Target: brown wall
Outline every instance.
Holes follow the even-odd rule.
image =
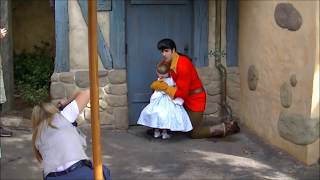
[[[319,1],[250,1],[242,0],[240,4],[239,31],[239,56],[240,70],[241,92],[241,118],[243,122],[260,136],[268,142],[285,150],[300,160],[308,164],[316,162],[319,157],[319,149],[316,154],[307,152],[315,152],[319,145],[319,139],[311,144],[307,145],[298,145],[283,138],[279,135],[278,124],[280,112],[284,111],[297,114],[310,119],[311,108],[313,92],[313,81],[315,70],[315,62],[319,62],[319,45],[317,45],[319,36],[319,26],[316,22],[319,18]],[[298,30],[292,31],[277,25],[274,16],[275,9],[277,4],[283,2],[292,4],[300,14],[302,18],[302,24]],[[280,95],[280,88],[286,82],[292,95],[291,106],[286,108],[282,106]],[[248,69],[252,64],[258,73],[258,82],[256,90],[249,90],[248,85]],[[297,84],[294,88],[290,84],[290,78],[295,75],[297,80]],[[319,114],[316,118],[319,120]]]
[[[54,19],[53,15],[53,11],[50,6],[49,0],[29,0],[25,1],[21,0],[12,0],[12,17],[13,39],[14,37],[13,46],[14,46],[13,50],[18,53],[24,50],[28,51],[28,52],[32,51],[34,45],[40,45],[40,42],[43,41],[50,43],[51,47],[54,47],[55,43]]]

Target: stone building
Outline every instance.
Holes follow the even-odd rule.
[[[98,0],[98,35],[100,120],[102,124],[118,129],[126,129],[135,124],[140,111],[148,102],[151,92],[149,85],[156,77],[154,67],[160,57],[156,45],[158,40],[169,37],[177,41],[177,50],[191,57],[194,65],[196,66],[207,93],[207,104],[204,119],[209,122],[218,122],[225,118],[226,110],[223,101],[224,97],[232,110],[233,118],[238,119],[242,126],[246,126],[267,142],[284,150],[306,164],[316,163],[319,158],[319,8],[319,1],[279,1],[185,0]],[[55,1],[55,71],[51,77],[51,96],[55,101],[66,97],[75,91],[89,86],[88,67],[88,37],[86,0],[72,0],[68,1]],[[1,22],[6,21],[10,22],[10,3],[6,0],[1,2]],[[90,104],[82,114],[80,121],[90,124]],[[226,89],[222,73],[216,67],[220,62],[226,69]],[[1,53],[10,51],[11,44],[1,42]],[[3,67],[11,67],[8,56]],[[14,85],[7,85],[9,90]],[[6,79],[11,79],[9,73]]]

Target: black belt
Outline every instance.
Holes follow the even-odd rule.
[[[84,166],[90,167],[92,170],[92,164],[90,160],[81,160],[79,161],[68,168],[66,170],[57,172],[53,172],[49,173],[46,177],[55,177],[65,175],[75,170]]]

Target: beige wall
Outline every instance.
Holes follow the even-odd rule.
[[[72,70],[87,69],[89,68],[88,61],[88,29],[85,21],[82,15],[80,7],[77,1],[69,1],[69,25],[70,31],[69,35],[70,41],[70,68],[72,72]],[[109,12],[99,12],[97,16],[98,22],[106,42],[109,47]],[[100,57],[98,57],[99,65],[99,69],[103,69],[103,66],[101,62]]]
[[[317,15],[315,19],[316,31],[316,51],[314,70],[313,83],[312,100],[311,109],[311,113],[310,118],[313,119],[319,119],[319,102],[320,98],[319,94],[320,88],[320,64],[319,66],[320,60],[320,41],[319,43],[320,37],[320,4],[318,1],[318,5],[315,6]],[[319,156],[320,148],[319,139],[317,142],[313,144],[308,146],[308,150],[307,155],[308,153],[307,159],[308,157],[307,161],[310,162],[314,161],[313,158]]]
[[[54,18],[53,15],[52,10],[50,6],[49,0],[45,1],[33,0],[24,1],[18,0],[12,0],[12,18],[13,40],[13,50],[18,53],[24,50],[29,52],[33,50],[33,45],[40,45],[40,41],[48,42],[52,48],[52,52],[54,56],[53,48],[55,44]]]
[[[290,2],[301,14],[303,22],[299,30],[295,31],[291,31],[282,28],[277,25],[274,18],[274,11],[276,6],[280,1],[240,1],[239,38],[239,57],[240,71],[241,93],[241,118],[248,127],[252,129],[260,136],[270,143],[279,147],[287,151],[302,161],[308,164],[316,162],[319,156],[319,151],[310,157],[311,153],[307,152],[315,151],[315,147],[319,144],[319,140],[312,144],[307,146],[296,145],[290,142],[285,140],[279,136],[277,124],[280,111],[285,109],[281,104],[280,97],[280,88],[282,84],[286,82],[290,84],[289,78],[295,73],[298,83],[292,90],[293,97],[291,107],[286,109],[287,111],[300,114],[306,117],[310,117],[313,91],[313,81],[316,61],[319,65],[319,45],[317,45],[319,37],[319,25],[315,22],[319,16],[319,1],[281,1],[282,2]],[[248,90],[248,69],[250,65],[254,65],[259,73],[259,79],[257,89],[253,91]]]

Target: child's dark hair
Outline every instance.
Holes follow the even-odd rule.
[[[158,50],[163,51],[165,49],[171,49],[171,50],[175,49],[176,51],[176,46],[175,42],[171,39],[166,38],[161,40],[160,40],[157,45]]]
[[[159,65],[158,63],[156,68],[158,73],[163,75],[164,74],[169,73],[170,67],[168,63],[160,62]]]

